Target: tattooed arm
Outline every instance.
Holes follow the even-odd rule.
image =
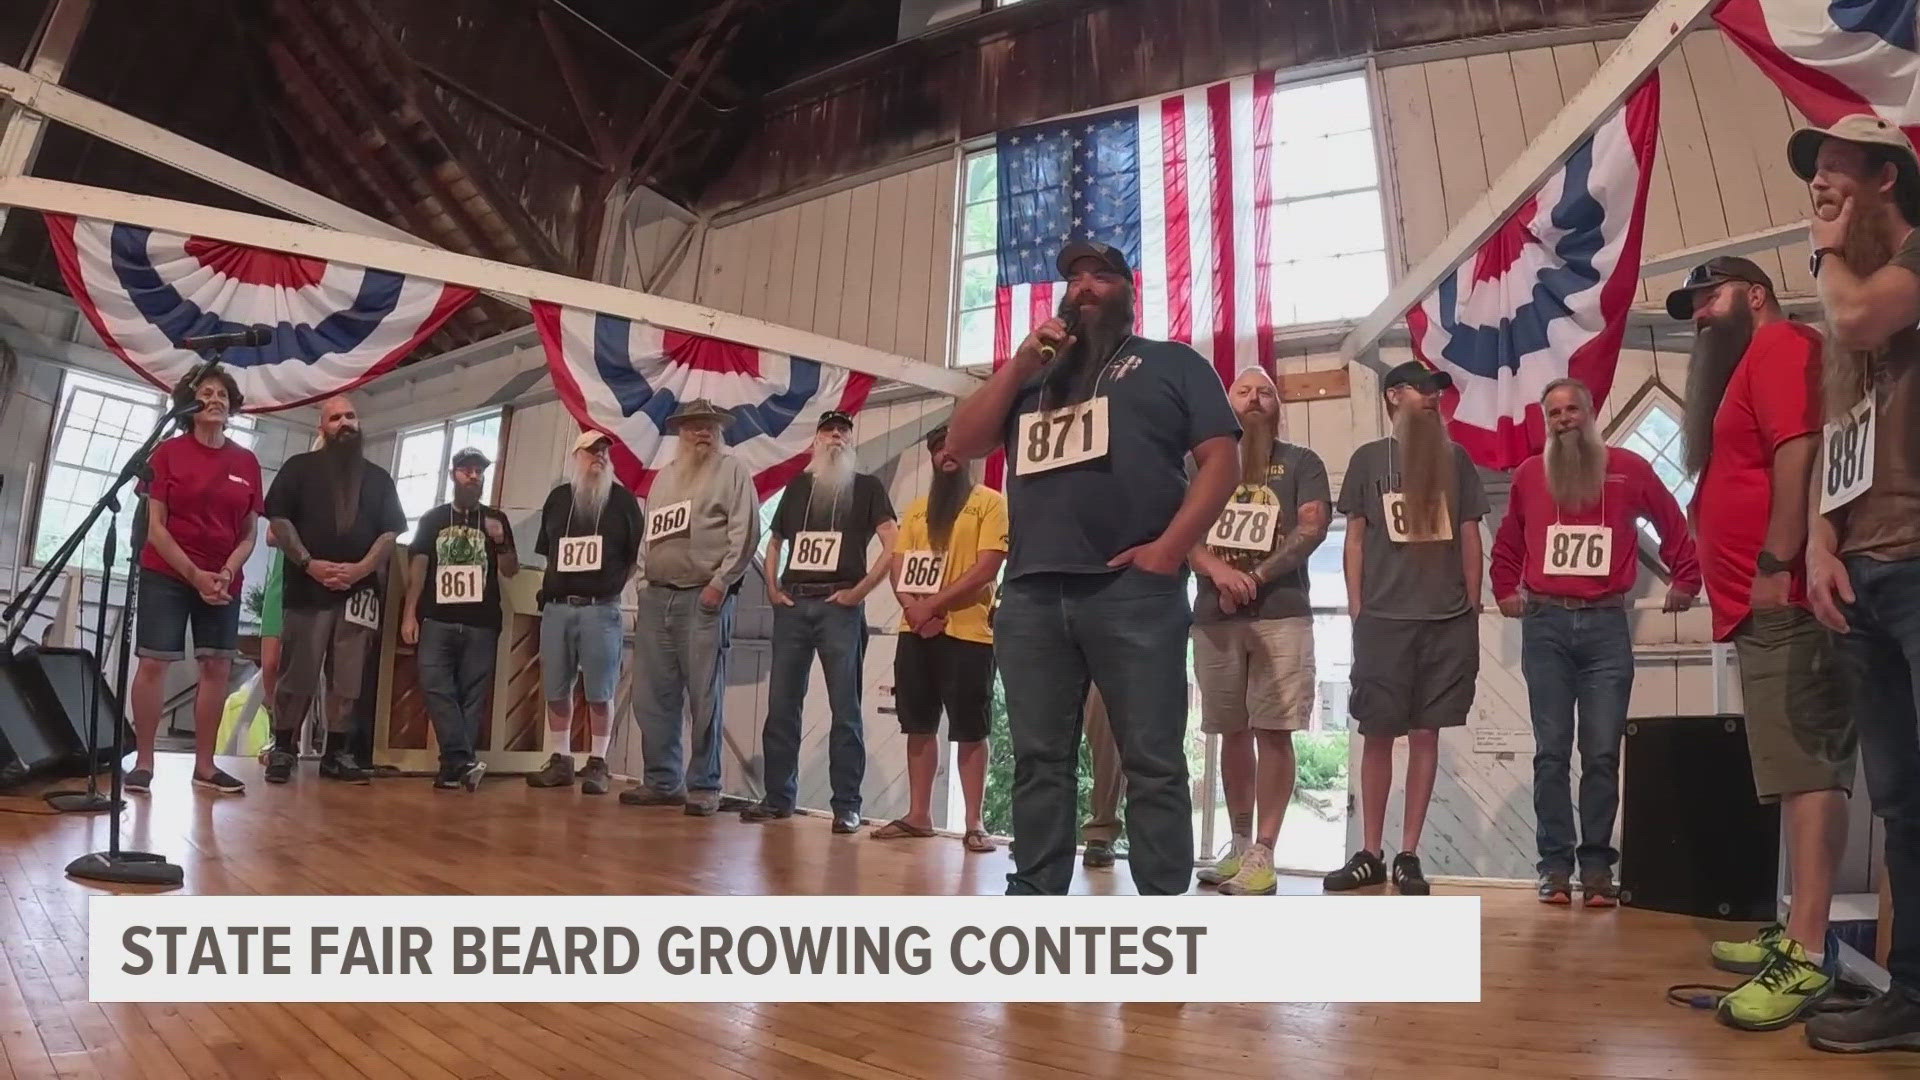
[[[1252,576],[1263,586],[1299,568],[1326,538],[1329,530],[1329,507],[1326,501],[1314,500],[1301,505],[1295,528],[1282,537],[1272,553],[1259,563],[1252,572]]]
[[[272,546],[281,549],[291,561],[297,565],[305,565],[311,558],[290,520],[283,517],[271,518],[269,530]]]

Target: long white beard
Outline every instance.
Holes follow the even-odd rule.
[[[569,469],[569,480],[572,486],[573,508],[580,515],[591,519],[598,517],[605,506],[613,483],[613,475],[610,467],[601,469],[597,476],[589,476],[585,468],[575,465]]]
[[[1545,475],[1550,494],[1561,508],[1575,511],[1584,510],[1598,504],[1604,489],[1608,449],[1591,424],[1570,431],[1551,435],[1545,449]]]
[[[806,470],[812,481],[811,503],[815,506],[830,506],[852,484],[857,468],[856,455],[851,448],[840,446],[816,448]]]
[[[685,491],[697,491],[713,471],[719,456],[718,448],[711,445],[698,445],[682,443],[676,449],[675,455],[662,471],[662,475],[675,488]]]

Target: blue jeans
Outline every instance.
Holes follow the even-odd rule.
[[[829,769],[832,811],[860,812],[866,760],[861,709],[863,666],[867,635],[862,606],[846,607],[821,599],[795,599],[792,606],[775,605],[768,711],[762,736],[766,805],[778,809],[793,810],[796,801],[798,760],[802,734],[802,709],[815,652],[819,654],[830,705]]]
[[[1920,559],[1888,563],[1857,555],[1845,561],[1856,601],[1845,609],[1850,631],[1842,637],[1841,659],[1853,685],[1857,734],[1873,811],[1886,822],[1885,859],[1894,914],[1888,969],[1893,983],[1912,994],[1920,993],[1920,678]]]
[[[642,739],[646,786],[664,794],[682,791],[682,718],[687,699],[691,698],[692,758],[684,777],[685,790],[716,793],[720,788],[722,765],[722,706],[733,609],[733,596],[725,596],[717,609],[708,612],[700,604],[702,589],[653,584],[640,591],[634,643],[634,710]]]
[[[1571,609],[1534,601],[1528,605],[1522,624],[1522,660],[1536,742],[1533,791],[1540,873],[1574,873],[1576,856],[1581,872],[1610,870],[1619,857],[1611,842],[1619,801],[1619,757],[1633,679],[1632,641],[1625,608]],[[1577,732],[1582,772],[1579,790],[1579,843],[1576,851],[1575,817],[1569,791],[1571,755]]]
[[[475,743],[485,716],[496,664],[498,631],[431,619],[421,619],[415,661],[426,708],[435,733],[441,767],[463,766],[475,761]]]
[[[1188,706],[1186,658],[1191,616],[1184,578],[1130,570],[1101,575],[1033,574],[1007,582],[994,623],[995,649],[1004,688],[1015,767],[1012,800],[1014,872],[1008,876],[1008,894],[1066,894],[1071,881],[1077,828],[1077,758],[1089,682],[1099,689],[1126,780],[1126,822],[1132,877],[1142,895],[1183,894],[1191,882],[1194,854],[1191,799],[1184,746]]]
[[[578,606],[550,601],[541,608],[540,653],[544,699],[550,703],[566,703],[570,709],[576,676],[582,681],[585,700],[591,704],[610,704],[615,694],[622,656],[623,625],[617,597],[599,603]]]

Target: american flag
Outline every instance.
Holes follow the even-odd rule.
[[[1226,382],[1247,365],[1273,366],[1272,224],[1272,124],[1274,76],[1262,72],[1137,105],[1003,132],[997,139],[999,244],[994,355],[997,364],[1008,359],[1035,325],[1053,316],[1060,298],[1054,257],[1069,240],[1101,240],[1125,252],[1136,273],[1137,330],[1145,337],[1186,341],[1212,362]]]

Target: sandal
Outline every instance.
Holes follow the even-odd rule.
[[[885,840],[909,838],[930,838],[937,835],[934,829],[916,826],[902,819],[895,819],[872,833],[871,838],[878,840]]]
[[[968,830],[963,837],[963,843],[967,851],[975,853],[988,853],[997,850],[997,845],[988,833],[981,830]]]

